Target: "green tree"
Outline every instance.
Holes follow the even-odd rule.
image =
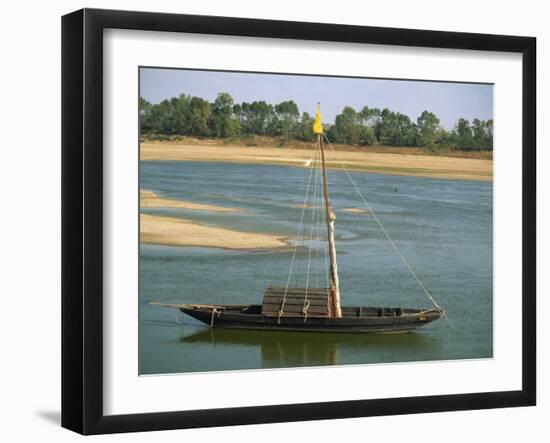
[[[435,136],[434,144],[433,148],[455,148],[455,144],[453,138],[453,133],[448,131],[442,126],[440,125],[437,130]]]
[[[298,129],[296,134],[296,138],[303,141],[314,141],[316,137],[313,131],[313,125],[314,119],[306,112],[304,112],[298,125]]]
[[[487,149],[492,151],[493,149],[493,119],[489,119],[486,123],[487,143]]]
[[[362,128],[360,116],[352,107],[346,106],[342,111],[342,113],[336,116],[334,125],[330,129],[330,133],[335,142],[347,144],[356,144],[360,142],[362,133]]]
[[[153,128],[152,116],[152,112],[153,106],[152,104],[142,97],[139,97],[139,111],[140,129],[140,133],[144,133],[151,132]]]
[[[242,123],[242,106],[239,104],[234,104],[233,107],[233,114],[234,118],[238,120],[240,126]]]
[[[428,111],[423,111],[417,120],[418,140],[417,145],[420,146],[431,147],[432,149],[435,145],[437,133],[439,129],[440,120],[436,115]]]
[[[158,104],[154,109],[153,114],[155,118],[155,132],[166,134],[175,134],[175,116],[172,101],[165,99]]]
[[[212,105],[212,110],[208,124],[211,134],[215,136],[224,138],[229,137],[233,137],[236,135],[235,130],[235,126],[232,121],[233,111],[233,100],[230,94],[225,92],[220,92]]]
[[[366,140],[365,144],[370,145],[375,144],[380,141],[380,131],[382,120],[382,111],[378,108],[370,108],[365,105],[359,114],[363,124],[367,126],[368,128],[372,128],[372,133],[369,129],[365,138]],[[374,135],[375,139],[372,139],[372,134]]]
[[[245,135],[281,135],[287,139],[297,139],[305,141],[314,141],[315,137],[312,130],[313,118],[305,111],[301,116],[295,102],[291,100],[284,101],[274,106],[264,101],[256,101],[249,103],[235,104],[230,94],[221,91],[212,104],[199,97],[194,97],[184,94],[164,100],[157,104],[152,104],[142,97],[139,98],[139,121],[141,133],[174,134],[201,136],[212,136],[224,138]],[[441,127],[438,117],[433,112],[425,111],[413,123],[408,116],[386,108],[382,110],[365,106],[358,113],[351,107],[347,106],[336,116],[334,124],[325,126],[328,137],[335,142],[348,144],[402,146],[446,147],[465,150],[493,150],[493,120],[474,119],[471,123],[463,118],[459,119],[451,132]]]
[[[474,119],[472,123],[473,142],[474,148],[478,150],[487,150],[492,149],[492,140],[490,140],[489,131],[487,123],[478,119]],[[492,128],[491,131],[492,134]]]
[[[361,128],[360,139],[361,144],[365,145],[370,146],[377,144],[377,140],[374,127],[368,126],[362,126]]]
[[[290,100],[289,101],[285,101],[275,105],[274,110],[277,116],[279,126],[281,135],[286,138],[294,137],[297,129],[298,120],[300,115],[299,112],[298,107],[294,101]]]
[[[416,125],[412,123],[409,117],[400,113],[390,111],[387,107],[381,111],[380,134],[379,139],[382,144],[390,146],[414,146],[416,142]]]
[[[364,106],[362,110],[359,113],[362,123],[368,126],[375,128],[381,121],[381,110],[378,108],[369,108],[368,106]]]
[[[251,103],[242,103],[242,114],[241,119],[244,134],[254,135],[267,135],[273,132],[274,113],[272,105],[268,104],[264,101],[255,101]]]
[[[460,118],[456,125],[455,133],[456,145],[459,149],[466,150],[474,150],[474,143],[472,131],[469,121],[463,118]]]
[[[190,118],[189,111],[189,104],[192,98],[184,94],[180,94],[180,96],[176,98],[172,98],[170,101],[172,116],[173,125],[172,132],[181,135],[187,134],[189,131]]]
[[[209,102],[199,97],[192,97],[189,103],[189,122],[188,131],[189,135],[200,136],[206,136],[210,135],[209,126],[209,121],[211,114],[211,106]]]

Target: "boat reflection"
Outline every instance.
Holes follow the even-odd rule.
[[[400,361],[398,357],[403,349],[413,353],[417,350],[421,353],[428,348],[438,345],[429,334],[412,333],[408,334],[370,334],[318,333],[275,331],[264,331],[211,328],[193,329],[192,334],[186,329],[179,339],[181,343],[209,345],[213,347],[245,347],[256,348],[260,351],[262,368],[271,368],[334,365],[358,362],[357,355],[362,363],[376,363]],[[355,356],[352,360],[348,360],[351,355]]]

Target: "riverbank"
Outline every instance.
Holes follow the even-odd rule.
[[[203,204],[174,199],[164,198],[152,191],[146,190],[140,190],[140,206],[142,209],[159,208],[169,208],[184,209],[215,212],[242,212],[242,209],[207,204]]]
[[[174,246],[201,247],[241,250],[259,250],[288,248],[289,244],[286,239],[275,235],[246,232],[204,225],[190,220],[144,214],[140,214],[140,243]]]
[[[245,232],[205,225],[188,219],[167,217],[148,214],[140,214],[140,242],[143,243],[172,246],[186,246],[220,248],[240,250],[277,249],[290,247],[287,239],[276,235]],[[181,200],[165,198],[150,190],[140,190],[140,209],[163,208],[171,208],[188,209],[196,211],[217,212],[221,213],[228,212],[242,212],[241,208],[235,208],[206,204],[202,204]]]
[[[493,177],[493,163],[492,159],[464,158],[413,154],[373,152],[366,150],[333,150],[326,148],[327,168],[341,171],[343,167],[350,171],[426,177],[459,180],[474,180],[491,181]],[[241,163],[286,165],[298,167],[307,167],[313,153],[312,149],[301,149],[282,147],[271,147],[215,144],[211,141],[192,143],[173,141],[142,142],[140,146],[141,160],[190,161],[212,161]]]

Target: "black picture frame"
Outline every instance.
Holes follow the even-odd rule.
[[[62,21],[62,426],[83,434],[96,434],[341,418],[524,406],[535,405],[536,401],[536,59],[536,38],[525,37],[417,30],[188,15],[84,9],[63,16]],[[102,336],[103,312],[102,285],[103,281],[103,110],[103,31],[108,28],[307,40],[505,52],[522,54],[522,86],[523,224],[522,241],[522,390],[513,391],[313,403],[105,416],[103,412],[103,340]]]

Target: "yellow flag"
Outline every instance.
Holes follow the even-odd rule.
[[[313,129],[314,133],[319,134],[323,134],[322,117],[320,110],[320,108],[318,105],[315,118],[313,125]]]

